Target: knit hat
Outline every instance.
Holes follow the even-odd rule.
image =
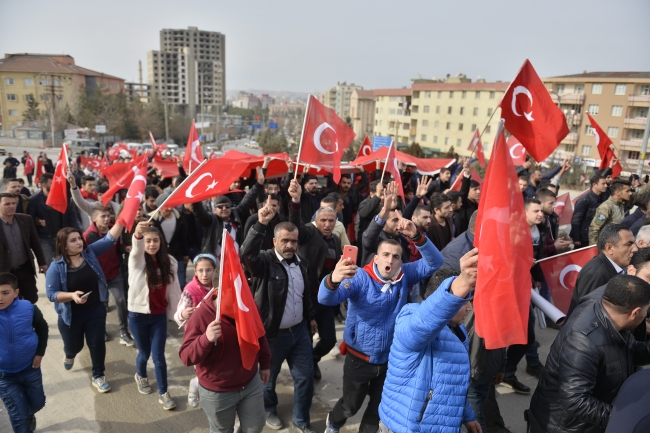
[[[169,195],[170,194],[162,194],[157,197],[155,202],[157,207],[160,207],[165,200]]]

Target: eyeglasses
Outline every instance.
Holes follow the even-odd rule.
[[[221,210],[226,209],[230,209],[232,206],[228,204],[223,204],[225,205],[216,205],[215,208]]]

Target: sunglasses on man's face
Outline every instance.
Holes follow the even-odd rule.
[[[223,204],[225,205],[216,205],[215,207],[220,210],[226,209],[230,209],[232,206],[228,204]]]

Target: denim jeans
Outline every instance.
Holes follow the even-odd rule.
[[[124,291],[124,284],[122,275],[121,274],[111,280],[107,281],[108,289],[110,293],[113,297],[117,308],[117,312],[118,322],[121,334],[128,333],[128,313],[127,304]]]
[[[182,257],[179,259],[177,259],[177,274],[181,291],[183,290],[186,284],[186,274],[187,264],[183,261]]]
[[[335,429],[343,426],[348,418],[354,416],[362,406],[366,396],[369,395],[369,401],[360,424],[359,433],[374,433],[378,431],[380,421],[378,411],[387,371],[387,364],[372,364],[355,356],[348,352],[345,360],[343,372],[343,396],[339,399],[334,408],[329,414],[330,421]]]
[[[147,377],[147,372],[146,368],[149,357],[151,356],[153,360],[155,373],[159,394],[163,394],[167,392],[167,367],[165,357],[165,347],[167,327],[167,321],[166,314],[146,314],[129,312],[129,325],[138,349],[138,353],[136,361],[136,368],[137,372],[140,377]]]
[[[334,319],[334,307],[320,304],[315,297],[312,297],[312,304],[315,310],[315,320],[317,324],[320,339],[313,348],[313,359],[314,363],[318,363],[322,357],[328,354],[336,344],[336,329]]]
[[[270,381],[264,386],[264,406],[266,412],[275,412],[278,404],[278,398],[275,390],[277,378],[280,372],[282,364],[286,359],[294,382],[293,421],[295,425],[303,427],[310,424],[310,411],[314,389],[313,378],[313,366],[312,347],[306,321],[304,320],[293,332],[280,330],[274,338],[268,339],[271,355]]]
[[[92,377],[95,378],[104,376],[106,347],[105,342],[106,310],[105,305],[99,302],[95,307],[87,310],[73,312],[70,326],[66,325],[60,315],[58,318],[58,328],[64,344],[64,353],[67,358],[75,358],[78,353],[83,349],[84,343],[84,337],[89,349],[92,363]]]
[[[37,412],[44,407],[46,398],[44,393],[41,369],[29,367],[17,373],[0,373],[0,397],[3,401],[6,407],[14,432],[19,433],[30,433],[29,424],[30,418]]]
[[[210,425],[210,433],[234,433],[235,415],[239,416],[240,424],[239,431],[243,433],[260,433],[265,426],[265,416],[263,400],[263,383],[257,373],[248,385],[241,390],[229,392],[214,392],[199,385],[199,395],[201,406],[207,417]]]
[[[486,421],[484,411],[484,404],[488,397],[492,385],[490,382],[483,384],[479,384],[470,378],[470,383],[468,388],[467,399],[475,415],[477,421],[481,426],[482,432],[487,432]]]
[[[39,238],[46,264],[49,265],[52,263],[55,253],[55,242],[56,242],[54,238]]]

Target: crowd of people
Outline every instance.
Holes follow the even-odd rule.
[[[185,330],[179,358],[197,373],[188,386],[188,405],[204,410],[211,432],[232,432],[238,416],[240,432],[260,432],[265,426],[278,430],[285,427],[278,412],[277,379],[286,360],[294,384],[292,423],[297,431],[312,432],[310,413],[315,383],[321,380],[320,360],[335,349],[345,356],[340,397],[326,417],[325,433],[337,433],[368,399],[359,432],[508,432],[498,408],[494,386],[500,383],[523,395],[532,391],[515,376],[520,362],[526,358],[526,374],[540,379],[526,416],[529,432],[635,432],[611,426],[617,413],[617,395],[636,388],[623,385],[639,366],[650,363],[650,343],[646,342],[646,317],[650,303],[650,192],[648,179],[611,179],[611,169],[593,173],[588,191],[577,201],[570,228],[560,228],[554,209],[562,175],[572,168],[567,160],[545,174],[529,159],[517,172],[536,261],[576,248],[597,245],[598,253],[579,273],[567,322],[559,331],[545,363],[539,357],[532,303],[530,308],[527,343],[491,350],[474,330],[473,293],[477,275],[478,250],[473,245],[482,184],[471,178],[470,160],[442,168],[433,179],[405,166],[399,180],[382,174],[380,160],[372,173],[343,174],[339,182],[309,174],[308,165],[299,176],[290,160],[285,178],[266,179],[267,157],[250,178],[236,181],[228,194],[166,210],[163,202],[186,177],[180,162],[178,177],[164,179],[154,168],[149,171],[146,188],[132,228],[116,223],[126,190],[119,191],[105,206],[101,199],[109,188],[108,181],[78,158],[70,160],[67,176],[69,204],[64,214],[46,204],[55,168],[44,153],[38,156],[41,169],[33,195],[15,169],[32,157],[26,151],[21,163],[10,154],[5,161],[4,192],[0,194],[0,355],[0,392],[15,432],[35,431],[37,413],[45,404],[40,365],[47,346],[48,327],[38,306],[37,275],[45,274],[46,295],[58,315],[57,327],[63,342],[63,368],[70,371],[86,343],[92,363],[91,383],[100,394],[112,390],[105,373],[107,304],[111,296],[116,307],[120,345],[135,346],[134,379],[138,393],[151,394],[146,363],[153,360],[158,400],[165,411],[177,407],[168,387],[165,342],[170,320]],[[217,318],[221,252],[224,231],[233,237],[265,332],[252,370],[243,367],[235,319],[224,314]],[[530,268],[534,287],[549,300],[553,300],[539,263]],[[336,323],[344,324],[343,341],[337,341]],[[33,170],[24,170],[31,188]],[[453,181],[460,176],[460,189],[452,190]],[[188,281],[188,264],[195,273]]]

